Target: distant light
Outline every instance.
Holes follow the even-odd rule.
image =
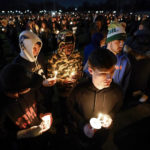
[[[76,12],[78,8],[75,8],[75,10]]]
[[[114,15],[116,12],[117,11],[113,11]]]
[[[96,11],[96,14],[98,14],[98,11]]]
[[[52,16],[55,16],[57,14],[54,12],[52,12]]]

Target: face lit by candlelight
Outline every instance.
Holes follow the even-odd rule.
[[[109,69],[104,69],[98,70],[100,69],[88,67],[89,72],[92,76],[92,81],[95,87],[100,90],[104,88],[105,88],[109,87],[112,81],[112,79],[115,69],[115,65],[114,65]]]
[[[67,56],[71,55],[72,51],[73,51],[74,47],[73,43],[65,43],[64,47],[64,51]]]
[[[41,44],[40,43],[36,43],[35,45],[34,43],[33,50],[33,55],[34,57],[38,56],[41,48]]]

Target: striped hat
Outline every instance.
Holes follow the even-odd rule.
[[[108,29],[108,33],[107,36],[106,43],[108,43],[115,40],[125,40],[126,38],[126,33],[125,28],[122,23],[117,22],[113,22],[109,25]]]

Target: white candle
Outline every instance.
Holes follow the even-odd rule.
[[[57,77],[57,73],[59,72],[55,71],[54,72],[54,79],[58,78]]]
[[[100,112],[97,119],[101,121],[102,126],[107,128],[108,127],[111,125],[112,121],[111,117],[109,115],[101,113]]]
[[[44,30],[45,29],[41,28],[41,32],[44,32]]]
[[[90,120],[90,124],[93,129],[101,129],[102,126],[100,120],[96,118],[91,118]]]

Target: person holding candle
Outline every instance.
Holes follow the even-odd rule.
[[[112,81],[112,79],[115,69],[115,65],[117,61],[116,57],[113,53],[106,49],[102,48],[98,48],[91,53],[88,59],[88,69],[91,75],[91,78],[87,79],[76,86],[72,91],[67,101],[68,110],[69,110],[68,116],[72,121],[71,131],[74,131],[73,135],[77,134],[77,138],[81,144],[82,149],[92,149],[93,146],[95,150],[96,149],[100,149],[104,143],[109,133],[109,130],[112,124],[112,120],[114,120],[115,115],[120,109],[122,105],[123,101],[123,92],[119,86]],[[91,125],[94,123],[100,122],[99,129],[95,130]],[[95,118],[93,123],[90,119]],[[97,115],[102,114],[101,117]],[[86,145],[87,147],[82,146]]]
[[[55,71],[57,71],[57,83],[59,88],[62,89],[61,95],[68,95],[71,87],[75,86],[74,85],[77,81],[79,79],[82,77],[82,71],[83,67],[82,62],[82,57],[80,53],[76,50],[75,49],[75,38],[71,30],[64,30],[60,32],[58,36],[58,49],[56,53],[48,60],[48,67],[47,69],[48,75],[46,76],[50,77],[54,77],[55,75]]]
[[[45,98],[45,106],[49,107],[47,108],[51,107],[51,103],[50,101],[52,94],[53,88],[51,88],[56,82],[57,81],[53,78],[51,79],[47,79],[46,72],[46,67],[47,65],[45,60],[44,60],[45,58],[41,51],[42,47],[43,44],[41,40],[35,33],[28,31],[24,30],[26,31],[22,31],[19,36],[19,45],[21,50],[19,55],[15,58],[14,59],[12,63],[17,63],[21,64],[26,67],[26,69],[30,72],[34,72],[42,76],[43,78],[42,86],[40,88],[41,93],[42,93]]]
[[[28,72],[26,68],[19,64],[8,64],[1,70],[0,77],[0,100],[1,98],[0,105],[0,138],[1,146],[4,145],[4,147],[12,150],[13,148],[19,150],[30,149],[28,150],[41,148],[45,146],[48,146],[48,142],[49,138],[47,138],[48,131],[52,124],[53,119],[51,113],[47,113],[46,109],[42,106],[41,100],[42,98],[38,90],[43,80],[42,77],[35,73]]]
[[[131,72],[131,63],[127,55],[123,50],[124,44],[125,39],[126,41],[126,33],[125,29],[124,24],[119,22],[114,21],[112,22],[111,22],[108,28],[108,31],[106,41],[107,45],[106,43],[107,50],[108,49],[115,54],[117,58],[117,62],[115,66],[116,69],[113,76],[113,81],[116,83],[120,85],[124,92],[124,97],[126,93],[126,92],[129,82],[129,80]],[[84,71],[87,76],[89,76],[90,75],[88,70],[87,63],[86,63],[84,67]]]
[[[48,66],[47,70],[49,79],[51,76],[52,78],[55,77],[55,72],[57,72],[56,80],[57,82],[55,88],[56,86],[56,90],[59,101],[58,100],[58,105],[60,105],[61,112],[60,116],[64,118],[66,115],[66,99],[69,95],[74,86],[78,83],[82,76],[83,69],[82,62],[82,57],[80,53],[76,50],[75,49],[75,37],[72,32],[73,31],[67,30],[63,30],[59,33],[58,38],[58,48],[57,52],[52,55],[52,56],[48,61]],[[67,119],[62,119],[65,120],[66,123]]]

